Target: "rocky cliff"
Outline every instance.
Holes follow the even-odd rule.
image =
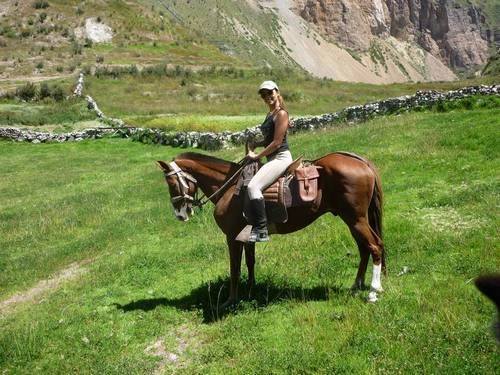
[[[375,41],[387,40],[391,36],[402,42],[415,43],[451,68],[470,68],[487,63],[489,45],[500,42],[499,30],[493,30],[488,25],[480,9],[463,1],[453,0],[295,0],[295,11],[308,22],[314,24],[319,32],[330,40],[338,43],[347,48],[360,52],[369,51]]]

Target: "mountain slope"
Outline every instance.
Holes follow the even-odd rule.
[[[144,0],[135,1],[115,0],[36,0],[24,1],[0,0],[0,81],[22,78],[41,79],[54,75],[63,76],[87,66],[102,65],[136,65],[140,68],[152,64],[182,65],[196,69],[206,66],[231,66],[241,68],[290,68],[303,69],[316,76],[348,81],[379,83],[414,81],[453,80],[457,70],[475,69],[487,61],[488,49],[500,40],[498,30],[499,8],[493,0],[369,0],[210,0],[188,1]]]

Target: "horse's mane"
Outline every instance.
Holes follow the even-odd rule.
[[[178,160],[185,159],[203,162],[207,162],[217,164],[221,164],[228,167],[228,169],[230,169],[236,167],[237,165],[236,163],[204,154],[192,152],[187,152],[176,156],[173,160]]]

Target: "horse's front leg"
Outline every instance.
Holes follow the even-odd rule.
[[[242,243],[236,241],[232,238],[227,237],[227,242],[229,251],[230,265],[230,275],[229,296],[226,302],[222,306],[223,309],[234,304],[238,301],[238,287],[240,279],[241,267],[242,252],[243,248]]]
[[[248,279],[247,283],[248,287],[248,297],[250,298],[252,294],[252,290],[255,285],[255,276],[254,272],[255,258],[255,243],[245,243],[244,247],[245,249],[245,261],[247,266],[248,274]]]

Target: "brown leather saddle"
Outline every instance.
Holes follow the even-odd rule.
[[[290,164],[283,175],[267,188],[263,192],[266,205],[267,218],[269,223],[285,223],[288,219],[287,208],[312,204],[314,204],[318,197],[318,180],[320,176],[319,171],[320,167],[315,165],[310,162],[306,162],[300,157]],[[240,195],[241,190],[245,190],[246,194],[246,187],[250,181],[262,164],[258,162],[247,164],[242,172],[236,185],[235,195]]]

